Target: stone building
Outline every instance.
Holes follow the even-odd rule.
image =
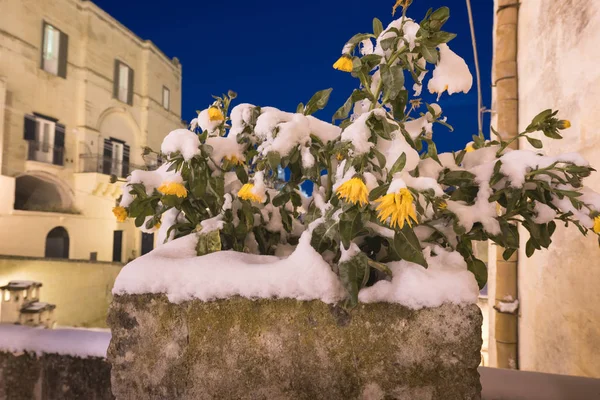
[[[493,95],[493,124],[502,135],[513,136],[523,131],[537,112],[551,108],[559,111],[559,117],[571,120],[572,128],[563,131],[564,140],[553,140],[540,136],[547,154],[579,152],[598,170],[600,166],[600,136],[597,119],[600,114],[600,76],[598,49],[600,37],[600,2],[596,0],[549,1],[545,0],[495,0]],[[525,243],[529,236],[526,230],[521,229],[521,252],[508,262],[490,260],[489,298],[498,301],[508,295],[519,300],[515,317],[490,308],[490,329],[489,348],[490,366],[502,366],[543,372],[600,378],[600,308],[600,250],[596,234],[583,238],[574,225],[567,228],[559,224],[554,234],[551,249],[537,252],[530,259],[525,256]],[[600,193],[600,174],[594,173],[586,182],[591,188]],[[523,149],[532,149],[524,139],[518,145]]]
[[[159,148],[162,139],[169,131],[181,127],[181,89],[182,67],[176,58],[170,59],[148,40],[142,40],[93,3],[83,0],[4,0],[0,14],[0,189],[0,254],[124,262],[153,248],[153,236],[139,233],[131,222],[117,223],[111,211],[121,193],[120,183],[110,184],[110,176],[125,177],[131,169],[156,167],[160,160],[142,154],[142,147]]]

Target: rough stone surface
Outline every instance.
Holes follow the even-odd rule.
[[[476,305],[463,306],[451,305],[417,311],[393,304],[362,304],[349,314],[319,301],[303,302],[292,300],[249,300],[240,298],[211,302],[192,301],[179,304],[170,303],[164,295],[116,295],[109,311],[108,325],[112,328],[112,338],[107,357],[112,366],[112,390],[117,399],[275,399],[306,400],[325,399],[479,399],[481,389],[477,367],[480,361],[482,313]]]
[[[107,400],[114,399],[111,392],[110,381],[110,366],[105,359],[97,358],[83,358],[52,354],[45,354],[38,356],[29,353],[15,354],[0,352],[0,400],[47,400],[66,399]]]

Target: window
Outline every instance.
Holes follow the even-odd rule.
[[[29,142],[29,150],[28,159],[58,165],[63,165],[63,159],[65,135],[65,126],[58,123],[56,119],[38,114],[33,115],[25,115],[24,128],[24,139]]]
[[[123,163],[123,150],[124,144],[117,142],[112,142],[112,164],[111,173],[119,177],[123,176],[122,175]]]
[[[114,77],[113,96],[122,102],[132,105],[133,103],[133,81],[134,71],[130,67],[123,63],[115,59]]]
[[[167,87],[163,86],[162,103],[163,107],[168,110],[169,110],[170,106],[170,91]]]
[[[104,139],[104,148],[102,158],[102,173],[109,175],[115,175],[118,177],[126,177],[129,172],[129,168],[130,146],[124,143],[124,141],[110,137],[110,139]]]
[[[61,77],[66,78],[67,57],[68,49],[68,36],[52,25],[45,22],[43,24],[42,62],[41,67],[47,72]]]

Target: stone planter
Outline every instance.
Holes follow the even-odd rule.
[[[339,309],[318,301],[229,299],[210,302],[190,301],[179,304],[170,303],[164,295],[115,295],[109,314],[108,323],[113,331],[107,358],[112,365],[112,390],[117,399],[344,399],[479,399],[481,389],[477,367],[480,361],[482,315],[476,305],[459,306],[447,304],[440,307],[414,311],[399,305],[386,303],[360,305],[349,315]]]

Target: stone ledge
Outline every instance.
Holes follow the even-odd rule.
[[[110,366],[105,359],[95,357],[83,358],[54,354],[44,354],[38,357],[33,353],[26,353],[14,354],[0,351],[0,400],[5,400],[80,399],[110,400],[114,398],[111,393]]]
[[[229,299],[211,302],[191,301],[178,304],[170,303],[165,295],[116,295],[109,311],[108,325],[112,328],[112,338],[107,357],[112,366],[112,391],[118,399],[144,398],[211,399],[442,399],[479,399],[481,390],[477,369],[480,359],[482,315],[476,304],[461,306],[447,304],[441,307],[414,311],[399,305],[381,303],[360,305],[350,315],[319,301]]]

